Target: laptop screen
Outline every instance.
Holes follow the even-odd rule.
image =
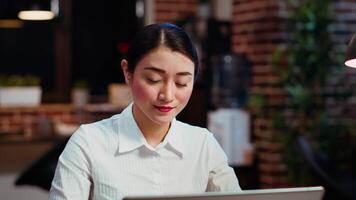
[[[268,189],[249,190],[245,190],[240,192],[210,192],[198,194],[187,194],[171,195],[149,196],[136,196],[126,197],[122,200],[321,200],[323,196],[324,192],[324,188],[320,186],[316,187],[306,187],[290,188]]]

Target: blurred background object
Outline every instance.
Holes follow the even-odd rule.
[[[254,163],[253,144],[251,143],[250,132],[250,117],[249,113],[240,109],[234,108],[222,108],[224,109],[219,109],[213,112],[209,112],[208,119],[208,129],[213,132],[218,142],[220,143],[226,154],[228,159],[228,163],[232,166],[240,167],[245,166],[252,166]]]
[[[325,199],[356,199],[356,179],[351,173],[346,173],[342,170],[340,170],[340,166],[334,162],[330,155],[320,151],[314,150],[312,146],[308,140],[302,135],[298,135],[295,141],[297,147],[303,158],[313,173],[314,177],[318,179],[326,189]]]
[[[128,85],[122,83],[120,84],[115,83],[117,84],[111,84],[108,86],[109,94],[108,93],[109,103],[117,105],[121,107],[126,107],[130,103],[132,102],[132,98],[131,89]]]
[[[212,65],[212,86],[211,90],[212,106],[214,107],[237,108],[245,107],[248,99],[248,91],[250,75],[249,71],[251,66],[249,61],[246,56],[247,55],[239,54],[226,53],[224,54],[219,54],[213,58]]]
[[[90,96],[89,91],[90,89],[88,85],[88,82],[84,80],[79,80],[75,82],[71,92],[71,99],[73,104],[77,106],[83,106],[89,103]]]
[[[32,75],[27,75],[19,76],[21,75],[4,76],[0,75],[0,106],[19,106],[17,107],[26,106],[39,106],[41,102],[42,96],[42,90],[41,85],[40,78]]]

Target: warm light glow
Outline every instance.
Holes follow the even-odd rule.
[[[23,21],[15,19],[0,19],[0,28],[21,28],[23,25]]]
[[[351,60],[347,60],[345,63],[346,66],[356,68],[356,59],[349,59]]]
[[[18,17],[23,20],[50,20],[54,18],[54,13],[50,11],[34,10],[30,11],[21,11],[18,13]]]

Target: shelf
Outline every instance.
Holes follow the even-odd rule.
[[[62,140],[69,137],[77,128],[80,124],[87,123],[110,117],[121,112],[124,108],[115,104],[101,103],[96,104],[89,104],[82,106],[76,106],[72,104],[43,104],[33,107],[0,107],[0,144],[38,143],[43,142],[54,142]]]
[[[57,142],[62,141],[68,138],[70,136],[63,136],[52,134],[45,135],[31,136],[22,135],[18,134],[19,135],[4,135],[0,136],[0,143],[1,145],[8,144],[30,144],[37,143],[52,142],[56,143]]]

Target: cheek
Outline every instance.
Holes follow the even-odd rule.
[[[176,98],[183,104],[186,105],[188,102],[191,96],[192,92],[192,90],[186,90],[188,91],[183,91],[177,94]]]
[[[154,93],[150,87],[145,86],[145,85],[138,82],[134,82],[131,88],[133,97],[136,100],[143,100],[152,98]]]

